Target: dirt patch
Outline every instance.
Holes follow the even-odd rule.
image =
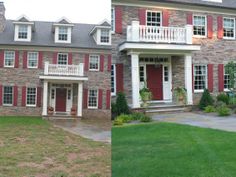
[[[18,164],[18,167],[26,167],[33,168],[44,169],[45,168],[44,165],[31,162],[22,162]]]
[[[0,147],[4,147],[4,142],[0,140]]]
[[[76,153],[69,153],[67,156],[67,161],[70,162],[76,160],[78,156]]]

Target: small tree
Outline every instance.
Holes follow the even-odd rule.
[[[204,108],[210,105],[213,105],[214,101],[211,95],[210,96],[210,91],[209,93],[208,89],[205,89],[202,96],[200,101],[199,104],[199,108],[202,110],[206,109]]]
[[[115,109],[117,116],[123,114],[128,114],[129,112],[129,110],[126,98],[124,93],[120,92],[119,92],[117,96],[115,107]]]

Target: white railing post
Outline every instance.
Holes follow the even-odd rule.
[[[192,25],[187,25],[185,26],[186,30],[186,44],[192,44],[192,41],[193,29]]]
[[[132,41],[132,27],[131,26],[127,26],[127,41]]]
[[[47,75],[48,75],[49,64],[48,60],[46,63],[45,61],[44,74]]]
[[[140,25],[139,21],[132,21],[131,34],[132,32],[131,40],[135,42],[138,42],[139,40],[139,36],[140,38],[139,34],[139,30],[140,26],[139,23]]]
[[[84,76],[84,65],[85,64],[81,63],[79,65],[79,74],[80,76]]]

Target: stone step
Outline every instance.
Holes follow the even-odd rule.
[[[156,109],[149,109],[144,112],[148,114],[165,113],[180,112],[183,112],[188,110],[188,108],[187,107],[183,107],[181,108],[170,108]]]

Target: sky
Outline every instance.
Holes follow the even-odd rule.
[[[0,0],[3,1],[6,9],[6,18],[14,20],[23,15],[27,16],[31,21],[56,21],[64,17],[68,19],[73,23],[86,23],[95,24],[101,22],[105,19],[110,20],[111,4],[111,0]]]

